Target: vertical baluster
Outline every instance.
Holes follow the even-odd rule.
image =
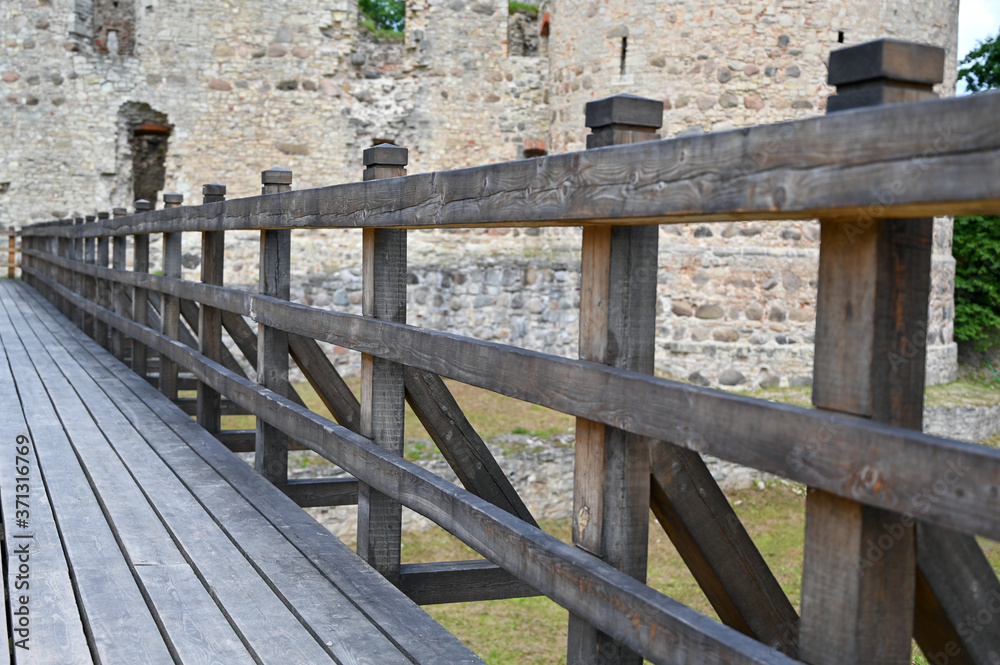
[[[117,271],[124,272],[126,267],[127,236],[117,235],[112,238],[112,268]],[[126,286],[119,282],[112,282],[112,304],[115,313],[120,316],[128,317],[129,313],[128,298]],[[112,352],[119,360],[124,361],[128,341],[126,335],[115,328],[112,332]],[[118,219],[128,215],[127,209],[122,207],[115,207],[112,211],[113,218]]]
[[[905,345],[926,329],[930,283],[933,219],[868,219],[863,232],[850,220],[822,220],[816,321],[813,402],[817,408],[846,412],[905,427],[921,429],[925,349],[920,345],[908,356]],[[889,511],[868,506],[810,487],[807,493],[800,640],[800,659],[814,665],[841,663],[907,665],[910,661],[915,591],[915,540],[913,520]],[[830,57],[829,82],[838,86],[838,95],[828,99],[828,112],[865,105],[902,91],[909,100],[933,96],[930,82],[923,80],[929,61],[937,60],[937,81],[941,81],[944,51],[934,47],[883,40],[834,52]],[[878,460],[873,459],[858,480],[879,487]],[[890,360],[894,354],[909,360],[894,368]],[[900,70],[886,77],[883,67]]]
[[[96,279],[96,300],[99,307],[111,309],[111,298],[110,285],[106,279]],[[97,240],[96,265],[103,268],[107,268],[109,261],[109,237],[105,235],[100,235]],[[108,324],[100,319],[95,319],[95,338],[98,343],[105,348],[110,348]],[[99,223],[105,223],[110,217],[109,212],[99,212],[96,217]],[[87,222],[93,222],[95,217],[89,214],[86,218]]]
[[[82,262],[83,256],[83,239],[78,237],[73,237],[71,241],[71,259],[75,262]],[[72,272],[72,288],[73,292],[79,295],[84,295],[84,288],[85,276],[75,268]],[[74,324],[84,330],[86,316],[83,309],[76,308],[74,314]],[[74,220],[74,228],[78,227],[82,227],[85,221],[83,217],[76,217]]]
[[[15,279],[15,266],[14,266],[16,259],[16,229],[12,227],[10,230],[10,234],[8,237],[8,279]]]
[[[363,315],[370,317],[405,324],[406,310],[406,231],[397,229],[367,229],[363,230]],[[363,353],[362,360],[361,414],[361,433],[383,448],[399,455],[403,455],[404,393],[404,366]],[[387,578],[396,579],[400,571],[401,505],[360,482],[359,489],[357,553]],[[405,175],[409,152],[405,148],[384,144],[364,150],[364,180],[368,181]]]
[[[291,230],[262,230],[260,242],[259,292],[264,295],[288,300],[290,296],[290,274],[289,270]],[[257,374],[258,383],[284,396],[288,397],[288,341],[286,332],[259,324],[257,348],[258,355]],[[257,421],[255,455],[255,470],[274,484],[287,482],[287,435],[258,417]],[[262,172],[262,194],[267,195],[291,191],[292,171],[281,168],[273,168]]]
[[[60,234],[56,240],[56,254],[59,258],[66,259],[70,259],[70,240],[66,234],[67,230],[67,226],[73,223],[72,219],[59,219],[58,224]],[[54,272],[57,282],[62,286],[68,289],[72,289],[72,272],[67,268],[57,268]],[[65,317],[72,320],[74,315],[74,309],[69,299],[63,297],[59,297],[59,309]]]
[[[658,226],[584,226],[581,269],[580,358],[616,367],[651,374],[654,362]],[[575,457],[573,543],[638,580],[646,581],[650,485],[648,445],[646,439],[599,423],[578,419]],[[621,94],[586,104],[586,124],[593,131],[587,140],[589,148],[659,139],[655,131],[662,124],[663,102]],[[567,663],[573,665],[596,663],[618,664],[641,663],[641,657],[575,615],[570,614]]]
[[[83,242],[83,261],[88,265],[92,266],[96,264],[96,240],[92,237],[86,237]],[[84,296],[88,301],[96,303],[96,277],[88,275],[85,276],[83,285],[84,291]],[[91,338],[95,338],[95,318],[92,314],[88,313],[84,315],[84,332]],[[93,224],[84,219],[84,229]]]
[[[138,234],[134,236],[133,251],[133,273],[149,273],[149,234]],[[139,325],[148,326],[148,289],[136,286],[133,290],[131,318]],[[131,369],[145,379],[148,374],[148,348],[138,340],[132,340]],[[136,206],[141,202],[137,201]]]
[[[182,235],[178,232],[163,233],[163,277],[181,278]],[[178,297],[165,294],[161,294],[161,332],[171,339],[180,340],[180,303]],[[159,386],[161,393],[171,399],[176,399],[178,395],[177,386],[178,365],[164,354],[160,354],[159,369]],[[178,193],[167,193],[163,195],[164,209],[181,206],[184,197]]]
[[[223,278],[225,238],[224,231],[207,231],[202,233],[201,279],[203,283],[222,286]],[[222,362],[221,312],[217,309],[202,304],[199,311],[198,332],[199,352],[215,362]],[[208,431],[214,433],[221,431],[221,399],[219,393],[206,384],[199,382],[197,397],[197,419],[199,424]],[[225,201],[226,186],[216,183],[203,185],[203,204]]]

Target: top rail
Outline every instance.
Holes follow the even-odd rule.
[[[141,213],[69,228],[38,225],[25,230],[24,235],[84,237],[113,236],[161,232],[317,228],[405,228],[652,224],[732,220],[776,220],[821,217],[869,224],[873,218],[1000,213],[1000,191],[994,174],[1000,159],[1000,91],[965,97],[848,111],[821,117],[684,138],[647,142],[464,169],[361,182]]]

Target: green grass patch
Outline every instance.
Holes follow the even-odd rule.
[[[509,13],[513,14],[519,11],[534,15],[538,13],[539,9],[538,5],[515,1],[511,1],[509,4]]]

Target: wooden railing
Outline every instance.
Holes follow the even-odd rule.
[[[15,278],[18,264],[17,257],[19,250],[16,243],[17,231],[13,228],[5,230],[0,230],[0,238],[6,235],[7,239],[6,244],[0,240],[0,256],[6,251],[6,262],[0,262],[0,268],[7,268],[7,277],[11,279]]]
[[[359,504],[358,553],[421,603],[545,594],[571,611],[569,663],[637,663],[640,655],[659,663],[908,663],[912,635],[929,656],[979,663],[997,653],[1000,630],[966,631],[961,623],[1000,596],[1000,585],[974,537],[1000,538],[1000,451],[920,433],[933,215],[1000,213],[1000,94],[841,112],[811,119],[673,140],[655,140],[663,107],[657,102],[623,95],[588,104],[589,151],[460,170],[405,176],[406,149],[385,145],[365,150],[364,182],[291,192],[292,173],[279,168],[263,172],[263,195],[225,202],[223,185],[205,185],[203,205],[182,206],[180,195],[168,194],[160,212],[139,201],[134,212],[30,226],[23,230],[23,275],[87,332],[147,376],[152,353],[159,356],[158,386],[173,399],[184,382],[178,367],[197,377],[197,420],[235,450],[254,450],[257,470],[304,505]],[[802,409],[652,377],[658,224],[698,221],[799,219],[818,216],[822,226],[813,409]],[[405,325],[406,231],[416,228],[582,225],[580,360],[574,360]],[[572,546],[542,532],[440,379],[446,377],[578,417]],[[800,619],[705,467],[705,453],[784,477],[809,487]],[[363,317],[289,303],[290,233],[301,228],[363,228]],[[835,53],[829,67],[840,107],[929,98],[944,61],[939,49],[884,40]],[[644,585],[650,506],[726,625],[721,625]],[[400,504],[432,519],[491,561],[400,565]],[[403,399],[409,400],[464,485],[464,490],[402,458]],[[222,285],[224,232],[261,231],[259,294]],[[354,475],[348,481],[297,483],[287,480],[286,450],[306,446]],[[362,390],[359,404],[315,340],[362,352]],[[287,381],[290,354],[339,422],[309,412]],[[202,233],[201,282],[180,280],[180,232]],[[220,432],[220,413],[242,408],[258,418],[254,434]],[[148,236],[164,233],[163,275],[149,273]],[[225,328],[258,373],[254,383],[220,341]],[[133,270],[126,270],[126,237],[135,236]]]

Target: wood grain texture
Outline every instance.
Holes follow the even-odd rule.
[[[495,564],[484,560],[412,564],[403,564],[397,585],[411,600],[420,605],[425,605],[507,599],[543,595]]]
[[[414,662],[470,664],[482,662],[438,624],[393,588],[387,581],[366,565],[340,541],[320,526],[274,486],[255,473],[245,462],[234,457],[190,419],[172,409],[163,409],[161,396],[152,388],[84,339],[69,338],[142,401],[142,408],[126,397],[121,400],[123,412],[133,425],[140,427],[159,454],[165,459],[170,455],[174,469],[184,469],[184,477],[194,492],[198,486],[212,488],[203,501],[207,507],[230,511],[234,506],[238,513],[223,521],[223,525],[240,527],[233,535],[241,533],[253,538],[272,527],[280,533],[356,606],[373,622],[372,644],[378,644],[379,635],[385,635]],[[44,322],[53,329],[59,327],[49,306],[36,296]],[[240,509],[240,496],[250,502],[267,523],[257,522],[256,513]],[[215,489],[227,483],[240,494],[236,499],[219,494]],[[339,606],[322,596],[319,603],[329,603],[332,611],[339,612]],[[211,475],[198,462],[199,458],[219,476]],[[261,557],[265,561],[275,559],[272,551]],[[185,455],[183,460],[175,460],[178,450]],[[309,583],[304,590],[310,594],[313,586]],[[97,371],[87,368],[90,375],[97,376]],[[369,640],[357,642],[364,648]],[[287,557],[276,558],[279,564]],[[193,451],[197,458],[188,455]]]
[[[862,223],[867,216],[908,218],[953,214],[997,214],[1000,200],[990,173],[1000,154],[1000,91],[882,108],[877,107],[782,123],[494,165],[321,188],[133,215],[125,227],[113,222],[73,232],[83,234],[278,228],[313,228],[566,225],[782,219],[843,218]],[[41,228],[29,231],[46,235],[63,233],[59,229]]]
[[[86,264],[94,264],[96,261],[96,239],[87,237],[84,241],[84,254],[83,259]],[[83,296],[92,301],[96,299],[96,278],[88,275],[84,277],[83,290]],[[84,314],[84,332],[89,336],[93,338],[95,334],[94,328],[95,322],[92,316]]]
[[[12,300],[10,285],[6,284],[0,295],[6,314],[1,321],[4,347],[12,374],[17,378],[18,390],[25,419],[31,424],[31,438],[40,444],[36,449],[36,461],[48,486],[60,488],[48,496],[58,525],[61,546],[71,566],[75,594],[78,599],[81,615],[86,616],[88,644],[101,663],[173,663],[172,658],[103,512],[68,439],[60,416],[29,355],[29,343],[37,345]],[[71,421],[83,421],[82,406],[63,415]],[[74,601],[64,605],[54,604],[53,610],[74,608]],[[14,330],[22,331],[28,341],[22,341]],[[57,370],[49,378],[56,380]],[[72,619],[71,615],[66,618],[67,626]],[[37,565],[36,573],[44,573]]]
[[[315,340],[297,335],[289,334],[289,350],[292,358],[331,414],[337,422],[355,432],[360,432],[360,403],[334,366]]]
[[[181,278],[181,264],[182,238],[180,233],[163,233],[163,264],[162,275],[169,278]],[[177,297],[169,294],[162,294],[160,310],[161,332],[172,339],[180,339],[180,304]],[[160,357],[159,386],[161,393],[169,399],[177,399],[177,391],[176,380],[178,368],[174,362],[168,358]]]
[[[202,246],[201,275],[202,282],[221,286],[223,282],[225,250],[224,232],[206,232],[201,235]],[[199,352],[217,362],[221,362],[223,349],[221,315],[217,309],[202,305],[199,309],[198,332]],[[199,382],[197,390],[197,419],[199,424],[209,432],[218,432],[221,428],[221,395],[209,386]]]
[[[130,298],[126,292],[126,285],[117,282],[112,284],[112,301],[115,312],[122,316],[131,316]],[[126,267],[127,236],[117,236],[112,239],[112,269],[119,271],[124,271]],[[112,333],[112,353],[120,360],[125,360],[127,340],[121,333],[116,331]]]
[[[428,432],[466,489],[480,497],[533,525],[537,523],[484,442],[468,421],[458,404],[439,376],[408,367],[404,371],[404,380],[407,400],[422,424]]]
[[[111,312],[81,303],[97,315],[189,368],[199,377],[315,450],[379,491],[435,521],[488,558],[611,635],[622,644],[657,662],[674,662],[694,657],[735,663],[792,663],[787,657],[681,605],[576,548],[563,543],[519,519],[361,437],[201,357],[195,351],[150,329],[143,329]],[[75,298],[67,289],[54,285],[58,293]]]
[[[73,381],[86,393],[98,420],[117,433],[113,445],[186,556],[197,569],[255,657],[264,663],[301,663],[334,662],[358,664],[374,658],[381,662],[408,662],[390,642],[382,637],[372,624],[279,534],[248,506],[245,501],[166,428],[152,412],[96,362],[56,348]],[[246,662],[250,658],[227,624],[228,631],[211,630],[208,624],[202,626],[206,643],[200,645],[203,656],[231,662]],[[196,609],[205,605],[185,596]],[[234,644],[226,644],[226,631],[232,636]],[[160,611],[169,613],[173,608],[164,606]],[[156,440],[156,450],[146,442]],[[59,346],[51,339],[50,348]]]
[[[102,307],[110,307],[112,302],[111,297],[111,285],[107,280],[98,279],[96,285],[96,303]],[[96,268],[107,268],[109,261],[109,253],[110,239],[106,237],[97,237]],[[95,340],[105,348],[110,348],[109,328],[105,322],[100,320],[95,320]]]
[[[290,260],[291,232],[286,230],[276,231],[262,231],[260,239],[260,271],[259,288],[261,294],[287,300],[290,293]],[[290,387],[288,381],[288,334],[283,330],[260,324],[257,333],[257,383],[282,395],[288,395]],[[257,419],[257,439],[254,462],[255,470],[274,484],[287,482],[287,436],[265,421]]]
[[[291,479],[288,482],[276,485],[300,507],[323,507],[349,505],[356,505],[358,501],[358,483],[356,479],[349,478],[325,478]]]
[[[793,657],[797,655],[798,633],[798,615],[700,456],[695,452],[660,442],[651,445],[651,504],[653,512],[723,622]]]
[[[149,271],[149,235],[135,235],[134,239],[133,252],[133,271],[139,273],[145,273]],[[150,294],[147,289],[135,287],[132,293],[132,317],[139,325],[148,325],[148,310],[147,303]],[[132,370],[141,376],[146,376],[148,372],[148,353],[146,348],[140,343],[133,341],[131,350],[132,356],[131,364]]]
[[[345,314],[330,312],[234,290],[165,281],[162,286],[285,330],[381,357],[542,406],[746,465],[870,505],[900,512],[965,533],[1000,539],[1000,451],[937,437],[845,414],[782,405],[575,360],[560,358],[519,348]],[[951,466],[961,469],[963,486],[927,501],[927,491]],[[27,269],[43,287],[56,292],[60,287],[39,270]],[[876,487],[862,480],[875,472],[882,483]],[[739,437],[732,437],[733,423],[742,423]]]
[[[584,226],[581,259],[579,358],[580,359],[652,375],[655,333],[658,228],[654,226],[634,227]],[[574,470],[573,543],[643,583],[646,579],[650,488],[648,439],[586,419],[578,419]],[[636,143],[659,138],[653,131],[662,121],[662,114],[648,112],[662,106],[661,102],[630,97],[614,97],[587,104],[587,125],[597,127],[588,139],[588,149],[618,143]],[[577,615],[569,613],[567,664],[574,665],[605,663],[609,665],[641,664],[643,658]],[[652,124],[643,131],[609,122],[614,118],[631,120],[630,124],[640,124],[644,117]]]
[[[401,323],[406,321],[406,231],[391,229],[365,229],[363,233],[362,264],[363,287],[362,294],[363,316],[379,320]],[[403,452],[404,410],[405,393],[403,367],[386,359],[363,353],[361,374],[360,433],[391,453],[401,456]],[[359,486],[358,503],[357,553],[390,581],[399,577],[400,561],[402,513],[400,504],[362,482]],[[405,174],[405,169],[395,164],[385,168],[370,164],[364,173],[365,181]]]

